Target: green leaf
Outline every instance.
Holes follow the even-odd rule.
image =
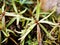
[[[0,43],[3,43],[9,39],[7,38],[6,38]]]
[[[17,21],[16,24],[19,25],[20,17],[18,16],[16,16]]]
[[[9,29],[5,29],[8,30],[6,31],[10,33],[10,32],[16,36],[18,36],[14,33],[15,32]]]
[[[20,4],[24,4],[26,0],[20,0]]]
[[[15,2],[16,1],[12,0],[12,4],[14,9],[16,13],[18,13],[17,8],[15,4]]]
[[[26,10],[21,11],[20,14],[22,14],[26,12],[27,10],[27,8],[24,9]]]
[[[35,26],[37,24],[34,24],[32,25],[27,29],[25,34],[24,34],[21,38],[17,39],[23,41],[25,38],[31,31]]]
[[[56,23],[55,23],[48,21],[41,21],[40,19],[39,23],[44,23],[52,25],[56,25],[56,26],[60,24]]]
[[[54,7],[54,10],[47,16],[40,20],[42,21],[46,19],[52,15],[56,10],[57,7]]]
[[[9,32],[4,32],[2,29],[2,31],[4,35],[4,36],[9,37],[9,35],[10,37]]]
[[[7,28],[9,26],[15,21],[16,17],[14,17],[14,19],[13,17],[7,25]]]
[[[28,1],[24,2],[24,4],[33,4],[35,3],[31,1]]]
[[[47,30],[41,23],[40,26],[44,31],[46,34],[46,36],[52,40],[57,40],[55,38],[51,36],[51,35]]]
[[[37,4],[36,15],[36,19],[39,20],[39,15],[40,17],[39,13],[40,15],[40,7],[41,3],[38,1],[37,0]]]

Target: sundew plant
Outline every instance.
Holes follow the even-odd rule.
[[[0,45],[59,45],[60,43],[60,14],[59,16],[56,12],[57,6],[54,7],[52,11],[50,11],[44,12],[41,7],[41,3],[40,0],[0,0]]]

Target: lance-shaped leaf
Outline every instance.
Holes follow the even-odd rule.
[[[14,9],[16,13],[18,13],[17,8],[15,4],[15,2],[16,1],[12,0],[12,4]]]
[[[25,38],[31,31],[35,26],[37,24],[34,24],[30,26],[26,31],[22,37],[17,40],[19,40],[23,41]]]
[[[39,20],[40,8],[40,2],[37,0],[37,4],[36,13],[36,19]]]
[[[37,36],[38,44],[41,45],[42,45],[42,41],[41,32],[39,25],[37,23]]]
[[[7,28],[9,26],[15,21],[16,17],[14,17],[14,19],[13,17],[7,25]]]
[[[47,30],[41,23],[40,26],[42,28],[46,34],[46,36],[52,40],[56,40],[57,39],[52,36],[51,35]]]
[[[60,24],[56,23],[55,23],[48,21],[41,21],[40,19],[39,23],[44,23],[52,25],[56,25],[56,26]]]
[[[2,31],[5,37],[9,37],[10,36],[9,32],[6,32]]]
[[[3,43],[9,39],[7,38],[6,38],[0,43]]]
[[[18,36],[14,33],[15,32],[9,29],[5,29],[8,30],[6,31],[10,33],[10,32],[16,36]]]
[[[27,8],[24,9],[26,10],[21,11],[20,14],[22,14],[26,12],[27,10]]]
[[[52,15],[56,10],[57,7],[54,7],[54,10],[47,16],[40,20],[42,21],[46,19]]]
[[[26,4],[33,4],[35,2],[26,0],[20,0],[19,2],[21,5]]]

